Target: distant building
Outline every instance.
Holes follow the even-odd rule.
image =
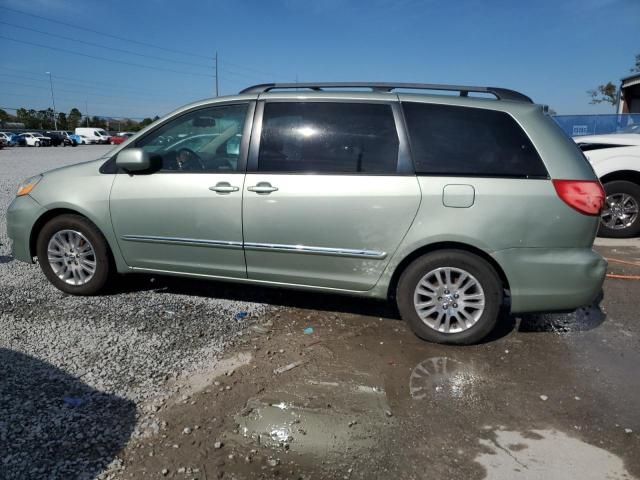
[[[640,72],[624,78],[621,81],[620,92],[618,104],[618,114],[636,113],[640,113]]]

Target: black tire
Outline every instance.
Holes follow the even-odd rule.
[[[636,207],[640,206],[640,185],[629,181],[619,180],[607,182],[604,186],[607,197],[619,194],[626,194],[633,198]],[[640,235],[640,212],[637,212],[632,224],[626,227],[617,229],[608,227],[601,221],[597,236],[612,238],[628,238]],[[605,204],[605,209],[608,207]]]
[[[112,269],[108,245],[103,235],[95,225],[84,217],[72,214],[65,214],[53,218],[46,223],[39,233],[36,246],[40,267],[47,278],[55,287],[64,292],[75,295],[95,295],[103,289],[109,280]],[[81,233],[89,242],[94,249],[96,266],[94,275],[87,283],[80,285],[73,285],[65,282],[56,275],[48,260],[48,246],[52,237],[62,230],[74,230]]]
[[[462,250],[440,250],[425,255],[414,260],[403,272],[399,280],[396,295],[398,308],[403,319],[407,321],[414,333],[422,339],[436,343],[466,345],[476,343],[482,340],[494,329],[503,302],[503,287],[501,279],[490,264],[478,256]],[[421,320],[414,305],[414,294],[419,283],[424,276],[438,268],[448,267],[463,270],[473,276],[480,285],[483,291],[485,304],[483,312],[474,324],[465,330],[453,333],[447,333],[441,332],[431,327]]]

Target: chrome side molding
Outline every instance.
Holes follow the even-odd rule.
[[[244,242],[244,248],[248,250],[267,251],[277,251],[295,253],[311,254],[336,256],[362,258],[383,259],[387,256],[387,253],[378,251],[357,249],[348,249],[299,245],[275,244],[256,243]]]
[[[246,249],[256,251],[270,251],[296,253],[346,257],[375,259],[380,260],[386,258],[387,253],[373,250],[336,248],[298,245],[259,243],[246,242],[243,246],[243,242],[184,238],[174,237],[131,235],[122,235],[121,239],[127,241],[195,246],[218,248]]]
[[[222,248],[242,249],[242,242],[228,241],[214,240],[196,239],[173,237],[153,236],[131,235],[123,235],[120,239],[128,241],[153,243],[171,244],[193,246],[198,246]]]

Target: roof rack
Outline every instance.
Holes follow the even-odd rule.
[[[505,88],[493,87],[466,86],[442,84],[406,83],[364,82],[317,82],[313,83],[269,83],[254,85],[244,89],[239,93],[263,93],[274,90],[289,89],[310,89],[316,91],[322,91],[326,89],[341,88],[368,88],[373,91],[382,92],[390,92],[396,89],[406,89],[435,90],[459,92],[460,96],[467,97],[470,92],[477,93],[486,93],[494,95],[499,100],[507,100],[534,103],[529,97],[519,92]]]

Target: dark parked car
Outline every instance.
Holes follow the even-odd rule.
[[[45,136],[49,137],[51,140],[51,145],[56,147],[61,145],[64,146],[72,145],[72,141],[67,137],[69,136],[64,135],[64,132],[53,131],[45,132]]]

